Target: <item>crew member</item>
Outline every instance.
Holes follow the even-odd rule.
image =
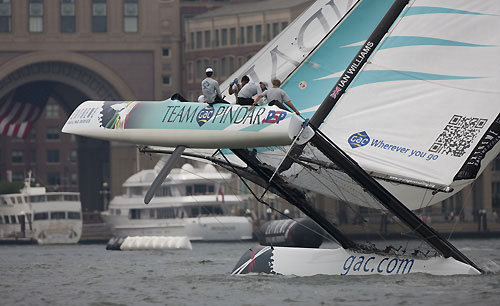
[[[229,103],[223,99],[220,91],[218,82],[214,79],[213,80],[212,76],[214,72],[213,69],[209,67],[210,68],[206,68],[206,76],[207,76],[201,83],[202,89],[202,93],[205,98],[205,99],[209,104],[218,103],[227,103],[225,104]]]
[[[253,105],[255,106],[262,97],[265,97],[269,103],[267,103],[271,106],[275,105],[287,111],[290,111],[284,105],[286,104],[289,108],[293,110],[298,116],[300,113],[295,107],[288,96],[285,91],[280,88],[281,81],[275,78],[272,82],[273,87],[263,92],[262,95],[259,95]]]
[[[254,101],[252,97],[258,94],[261,94],[262,92],[261,88],[255,82],[251,82],[248,76],[244,75],[241,79],[241,85],[237,85],[239,90],[237,96],[237,104],[244,105],[253,105]]]

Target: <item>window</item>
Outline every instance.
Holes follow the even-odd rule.
[[[220,44],[219,37],[219,31],[217,28],[215,31],[215,46],[218,47],[219,47],[219,42]]]
[[[240,44],[244,44],[245,42],[244,27],[240,27]]]
[[[24,181],[25,175],[24,177],[24,173],[20,172],[14,172],[12,175],[12,180],[15,181]]]
[[[187,63],[187,78],[189,82],[190,80],[190,83],[193,79],[193,64],[191,61]]]
[[[60,4],[61,6],[60,10],[61,8],[60,15],[61,13],[60,22],[60,31],[64,33],[71,33],[75,32],[76,28],[75,15],[75,0],[61,0]]]
[[[234,57],[230,56],[232,57],[229,57],[229,74],[231,74],[235,71],[234,62]]]
[[[28,137],[30,142],[35,142],[36,140],[37,135],[36,133],[36,129],[32,128],[31,127],[29,134],[29,136]]]
[[[11,215],[10,217],[11,221],[12,224],[16,224],[17,223],[16,216],[15,215]]]
[[[256,25],[255,28],[255,36],[256,34],[255,41],[257,42],[261,42],[262,40],[262,25]]]
[[[231,45],[235,45],[236,43],[236,28],[232,27],[234,28],[230,28],[230,43]]]
[[[209,31],[205,31],[204,33],[205,39],[205,43],[204,47],[207,48],[209,48],[211,44],[211,32]]]
[[[210,67],[209,62],[209,60],[208,59],[204,59],[203,64],[204,62],[204,67],[203,65],[204,68],[209,67]],[[213,70],[213,67],[212,68]]]
[[[47,128],[46,133],[46,139],[49,140],[58,140],[60,139],[60,135],[59,130],[58,128]]]
[[[214,59],[212,62],[212,66],[211,67],[215,70],[213,71],[218,71],[218,60]]]
[[[281,25],[281,30],[283,30],[288,26],[288,22],[284,21],[286,22],[282,22]]]
[[[50,163],[59,163],[60,161],[59,150],[47,150],[47,162]]]
[[[169,85],[170,83],[170,76],[164,75],[162,78],[162,83],[165,85]]]
[[[129,218],[132,219],[140,219],[141,217],[141,210],[139,209],[131,209],[130,212]]]
[[[124,32],[138,32],[138,5],[137,0],[124,0]]]
[[[70,160],[72,163],[76,163],[77,159],[77,150],[72,150],[70,154]]]
[[[226,40],[228,39],[227,36],[227,29],[222,29],[221,32],[221,44],[222,46],[226,46],[228,41]]]
[[[275,37],[279,34],[279,23],[273,23],[272,26],[272,35],[273,39]]]
[[[50,216],[51,220],[64,219],[65,219],[66,215],[65,217],[65,212],[57,211],[53,212],[51,212]]]
[[[202,47],[202,33],[201,31],[197,31],[196,34],[196,49],[201,49]]]
[[[170,187],[168,186],[162,186],[156,191],[155,196],[161,197],[172,196],[172,191]]]
[[[92,3],[92,32],[98,33],[107,32],[107,0],[93,0]]]
[[[24,152],[19,150],[15,150],[11,152],[11,159],[12,163],[17,164],[25,163],[24,162]]]
[[[29,0],[29,32],[43,32],[43,0]]]
[[[42,212],[40,213],[36,213],[34,214],[34,218],[35,222],[37,220],[47,220],[48,218],[48,213],[46,212]]]
[[[80,212],[68,212],[68,219],[81,219],[81,215]]]
[[[48,119],[58,119],[59,117],[59,105],[55,104],[48,104],[45,109],[46,113],[45,117]]]
[[[7,224],[10,224],[10,221],[9,216],[4,216],[4,220],[5,222],[3,223]]]
[[[188,48],[189,49],[193,49],[195,48],[194,37],[194,32],[190,32],[190,42]]]
[[[77,174],[75,173],[71,173],[70,180],[70,185],[74,186],[77,185]]]
[[[162,51],[162,56],[167,57],[171,56],[170,55],[170,49],[168,48],[163,48]]]
[[[220,68],[221,72],[221,76],[226,76],[226,57],[222,57],[221,60],[221,66]]]
[[[31,164],[36,164],[37,156],[37,152],[35,151],[31,151]]]
[[[202,77],[201,60],[199,59],[197,60],[196,61],[196,78],[198,79]]]
[[[157,219],[162,219],[175,218],[174,208],[158,208],[156,209]]]
[[[54,173],[48,173],[47,176],[47,181],[49,185],[54,185],[52,186],[59,185],[60,185],[61,180],[60,179],[60,174],[56,172],[52,172]]]
[[[270,24],[266,24],[266,41],[270,41],[271,39],[271,37]]]
[[[12,32],[12,21],[11,4],[11,0],[0,0],[0,33]]]
[[[246,37],[247,39],[247,43],[253,43],[253,26],[247,26],[247,33]]]

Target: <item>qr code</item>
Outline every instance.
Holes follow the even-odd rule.
[[[470,117],[466,117],[458,115],[454,115],[430,148],[429,151],[434,153],[450,155],[455,157],[459,157],[463,156],[468,148],[469,148],[480,131],[486,124],[488,120],[479,118]]]

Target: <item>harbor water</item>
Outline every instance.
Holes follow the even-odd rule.
[[[332,276],[320,275],[307,277],[264,275],[231,276],[230,272],[244,251],[254,246],[255,242],[235,243],[195,243],[192,250],[164,251],[106,251],[104,245],[0,245],[0,305],[441,305],[500,305],[500,239],[484,240],[459,240],[451,241],[488,273],[480,276],[434,276],[421,274],[385,276]]]

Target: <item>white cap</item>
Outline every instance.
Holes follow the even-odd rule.
[[[213,72],[213,69],[209,67],[210,68],[206,68],[206,72]]]

